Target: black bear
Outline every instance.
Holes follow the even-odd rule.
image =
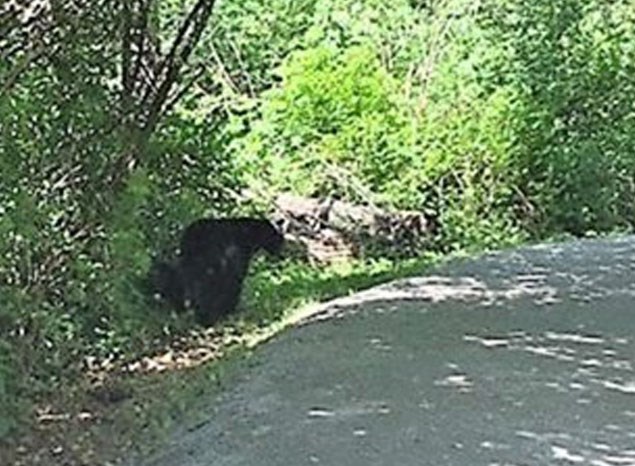
[[[267,220],[251,218],[230,218],[222,219],[204,218],[194,222],[187,227],[182,234],[180,242],[180,251],[175,263],[156,262],[153,268],[151,277],[154,289],[177,311],[192,306],[199,324],[210,325],[234,310],[238,302],[244,278],[252,258],[260,249],[276,256],[280,252],[284,242],[283,235]]]

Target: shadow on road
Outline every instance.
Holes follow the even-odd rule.
[[[193,428],[181,428],[157,456],[133,464],[153,466],[215,464],[230,465],[324,464],[331,465],[544,465],[577,464],[597,466],[635,465],[635,374],[634,370],[635,290],[635,238],[580,241],[563,245],[545,245],[487,255],[477,260],[464,260],[438,268],[433,275],[399,280],[313,308],[296,327],[259,348],[240,372],[234,385],[208,401],[205,422]]]

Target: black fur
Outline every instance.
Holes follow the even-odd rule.
[[[269,221],[251,218],[216,219],[205,218],[195,221],[184,230],[180,243],[180,253],[174,265],[163,262],[157,263],[152,274],[153,282],[160,295],[177,310],[187,307],[193,307],[198,322],[204,325],[210,325],[234,310],[238,303],[243,282],[252,258],[260,249],[272,254],[278,254],[282,248],[284,240],[282,235]]]

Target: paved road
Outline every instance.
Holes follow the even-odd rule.
[[[210,402],[208,421],[191,430],[176,434],[159,454],[136,464],[147,466],[180,466],[423,465],[496,466],[573,465],[620,466],[635,464],[635,237],[612,240],[582,241],[561,245],[549,245],[493,254],[474,260],[456,262],[435,271],[434,275],[397,281],[330,304],[322,315],[260,347],[229,388]]]

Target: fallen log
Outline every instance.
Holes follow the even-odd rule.
[[[437,222],[434,218],[418,211],[392,211],[372,206],[357,205],[340,200],[303,197],[285,193],[278,196],[274,201],[276,218],[284,224],[285,234],[291,244],[296,246],[296,253],[313,262],[323,263],[350,257],[387,256],[413,256],[431,244],[438,232]]]

